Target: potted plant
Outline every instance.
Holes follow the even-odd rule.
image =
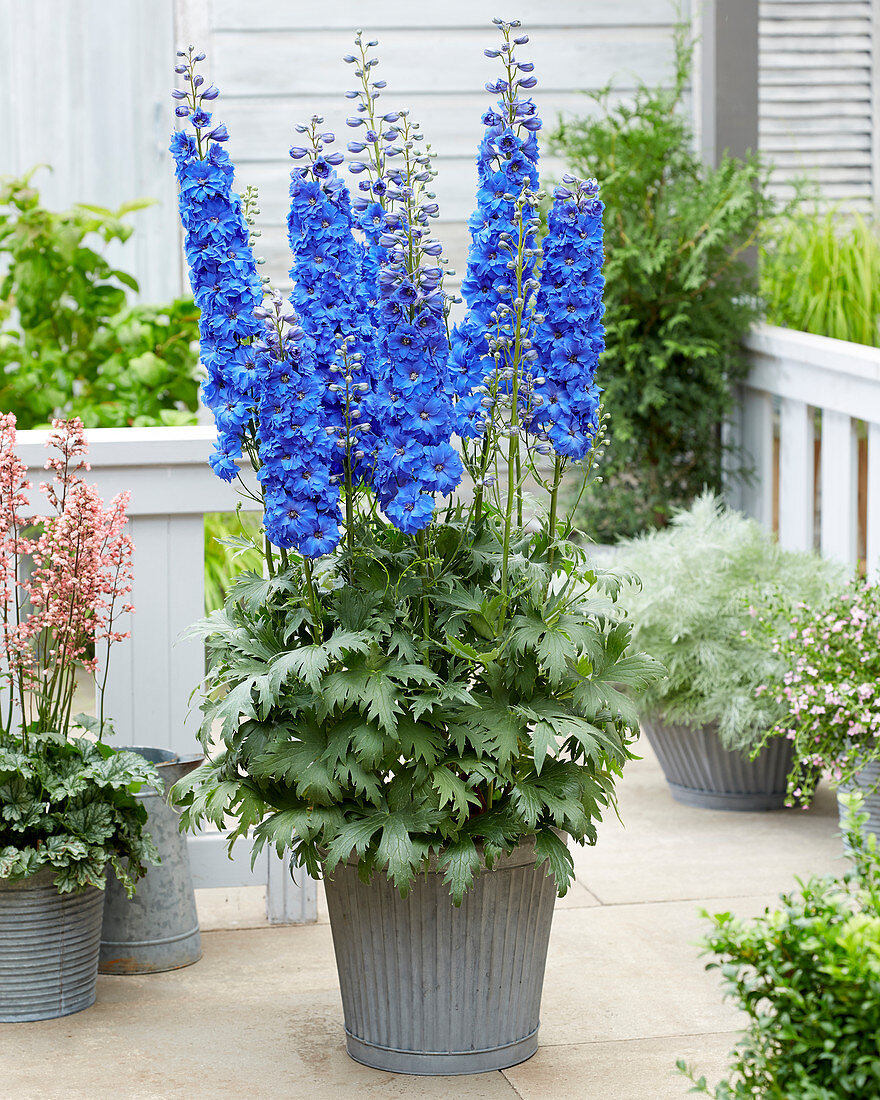
[[[741,1041],[732,1053],[728,1075],[714,1088],[680,1061],[677,1066],[696,1084],[690,1091],[725,1100],[755,1097],[777,1100],[800,1097],[822,1100],[863,1099],[877,1094],[878,1068],[877,1037],[880,1026],[880,856],[874,836],[864,834],[865,814],[859,810],[859,798],[851,795],[844,822],[846,846],[852,860],[851,870],[839,876],[812,877],[795,892],[781,897],[781,905],[748,922],[726,912],[711,917],[713,927],[705,941],[706,953],[713,956],[706,969],[717,969],[724,977],[725,993],[747,1016]]]
[[[28,510],[26,468],[14,453],[15,417],[0,415],[0,566],[3,672],[7,685],[0,731],[0,1022],[34,1020],[69,1014],[94,1002],[106,869],[109,864],[129,892],[156,852],[142,828],[147,814],[136,797],[138,786],[157,782],[155,770],[138,755],[114,751],[102,741],[104,718],[70,717],[79,673],[95,674],[97,650],[104,654],[99,694],[103,697],[109,647],[122,637],[116,620],[130,585],[131,540],[124,531],[126,495],[120,494],[106,510],[95,489],[80,478],[87,449],[81,421],[57,422],[47,444],[54,450],[46,465],[53,478],[43,488],[53,512],[35,519]]]
[[[786,740],[794,755],[788,783],[788,798],[808,805],[823,771],[842,790],[858,789],[863,793],[870,831],[880,835],[880,704],[880,586],[858,577],[823,603],[804,602],[796,608],[785,630],[774,629],[774,623],[766,619],[761,624],[780,659],[773,672],[759,688],[760,697],[770,699],[783,713],[761,741],[774,737]]]
[[[484,115],[474,240],[463,288],[467,312],[449,336],[440,243],[431,235],[433,170],[418,127],[406,112],[383,110],[370,44],[356,37],[352,164],[358,183],[354,199],[336,169],[343,160],[320,116],[297,128],[289,221],[294,292],[263,298],[247,230],[254,199],[233,194],[225,128],[208,114],[218,90],[200,80],[192,48],[181,55],[177,113],[193,125],[173,138],[191,277],[201,317],[204,395],[218,422],[215,472],[232,482],[244,460],[255,467],[263,516],[265,574],[243,573],[223,607],[201,624],[209,661],[202,735],[210,759],[176,787],[191,826],[210,819],[235,839],[254,830],[255,850],[270,843],[326,883],[350,1054],[377,1068],[424,1074],[479,1072],[513,1064],[535,1053],[542,979],[555,893],[564,893],[574,872],[565,838],[591,843],[637,732],[635,709],[619,685],[639,686],[659,674],[653,660],[631,651],[630,628],[616,604],[620,578],[593,571],[558,508],[558,488],[568,466],[586,475],[599,418],[594,373],[602,345],[601,206],[595,182],[570,179],[556,191],[538,279],[537,113],[526,93],[535,83],[517,24],[499,22],[504,77],[491,86],[501,101]],[[533,517],[525,492],[529,484],[546,496],[547,515]],[[455,496],[465,470],[473,490]]]
[[[759,690],[783,663],[772,639],[755,627],[759,617],[783,629],[790,612],[800,600],[822,600],[836,584],[842,585],[842,570],[813,554],[786,552],[754,521],[726,508],[719,499],[707,491],[688,510],[677,513],[669,527],[622,543],[618,561],[641,576],[643,587],[630,586],[620,598],[634,621],[634,641],[666,665],[668,677],[651,685],[641,699],[642,727],[660,762],[674,798],[688,805],[730,810],[767,810],[783,807],[793,748],[787,739],[764,736],[787,712],[786,704]],[[763,752],[751,760],[751,751],[760,743]]]

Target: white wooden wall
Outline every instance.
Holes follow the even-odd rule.
[[[879,0],[760,0],[759,117],[759,148],[776,166],[774,188],[781,198],[792,195],[792,180],[807,173],[819,182],[826,198],[849,200],[847,204],[868,211],[880,200],[880,155],[878,151],[878,84],[876,43],[880,14]]]
[[[181,291],[175,187],[168,152],[170,102],[168,89],[175,45],[174,0],[42,0],[0,0],[0,174],[22,174],[39,164],[51,165],[54,171],[40,170],[33,179],[49,206],[60,210],[81,201],[113,208],[135,198],[156,198],[159,204],[132,217],[137,232],[125,246],[113,252],[112,259],[138,277],[145,301],[166,300]]]

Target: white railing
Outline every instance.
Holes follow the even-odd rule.
[[[822,554],[854,567],[863,564],[872,577],[880,573],[880,349],[760,324],[745,341],[753,366],[742,390],[740,405],[728,428],[728,441],[742,446],[753,467],[753,477],[746,483],[728,480],[728,494],[731,502],[778,532],[780,544],[791,549],[818,548]]]
[[[215,435],[213,427],[101,429],[89,430],[89,482],[95,482],[106,502],[121,490],[130,490],[129,529],[135,545],[132,602],[136,610],[122,629],[132,631],[130,639],[114,647],[104,711],[113,719],[116,731],[114,743],[169,748],[180,754],[197,753],[198,706],[189,698],[204,676],[204,647],[200,641],[180,638],[189,626],[204,615],[204,514],[234,510],[239,498],[234,489],[214,476],[207,463]],[[315,883],[301,875],[293,884],[282,861],[264,852],[252,871],[248,844],[239,841],[230,860],[221,835],[208,831],[189,840],[194,883],[198,887],[267,886],[267,915],[273,923],[315,920]],[[46,431],[19,431],[16,451],[27,465],[34,488],[47,476],[44,472]],[[243,506],[254,507],[246,498]]]

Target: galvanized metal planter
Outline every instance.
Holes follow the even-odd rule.
[[[765,811],[784,808],[787,786],[787,778],[793,759],[793,744],[784,738],[772,738],[754,762],[745,752],[725,750],[714,724],[696,729],[643,717],[641,726],[659,760],[673,797],[681,803],[696,807],[737,811]]]
[[[880,781],[880,760],[868,764],[856,774],[854,783],[850,786],[840,789],[844,791],[861,790],[864,797],[862,811],[869,814],[865,827],[866,832],[875,834],[880,841],[880,789],[868,794],[870,788]],[[840,823],[843,827],[845,815],[843,804],[838,803]]]
[[[54,885],[54,869],[44,869],[33,876],[17,882],[0,880],[0,1023],[21,1022],[48,1019],[75,1013],[91,1006],[95,1001],[103,899],[103,892],[94,886],[77,893],[60,894]]]
[[[191,965],[201,957],[200,934],[186,840],[179,830],[179,815],[167,802],[171,786],[200,763],[202,757],[182,759],[170,750],[140,747],[128,748],[156,764],[165,785],[164,796],[153,790],[142,791],[138,796],[145,803],[149,815],[145,828],[152,837],[161,857],[161,864],[148,870],[147,875],[138,882],[135,896],[130,900],[111,870],[108,876],[100,952],[100,972],[107,974],[137,974],[161,972]]]
[[[356,1060],[379,1070],[420,1075],[470,1074],[500,1069],[525,1061],[537,1051],[541,993],[556,890],[544,867],[534,867],[534,842],[529,840],[478,878],[458,909],[453,906],[442,873],[432,869],[418,878],[406,899],[380,874],[368,885],[359,879],[354,861],[338,866],[325,885],[342,995],[348,1053]]]

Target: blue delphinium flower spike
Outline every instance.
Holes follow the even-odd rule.
[[[291,205],[288,219],[289,239],[294,258],[290,273],[294,285],[291,298],[305,336],[306,352],[324,392],[322,398],[325,426],[336,429],[336,450],[331,471],[338,478],[346,477],[346,466],[350,464],[355,481],[362,480],[368,467],[366,457],[373,447],[373,424],[359,409],[365,388],[371,392],[375,387],[375,302],[370,306],[375,290],[363,276],[363,246],[353,235],[354,224],[348,190],[336,171],[343,158],[341,153],[325,152],[335,136],[321,130],[323,119],[316,115],[308,126],[297,127],[307,145],[293,147],[290,154],[297,163],[291,174]],[[358,375],[345,385],[345,375]]]
[[[507,262],[511,259],[510,245],[518,245],[516,201],[524,189],[537,190],[538,132],[541,126],[533,100],[520,94],[536,85],[531,62],[519,62],[514,48],[529,41],[526,34],[511,40],[510,31],[514,24],[500,22],[503,40],[498,49],[484,51],[491,57],[499,57],[505,67],[505,77],[487,85],[487,90],[500,96],[497,108],[486,111],[482,119],[485,129],[477,157],[478,179],[477,206],[468,223],[472,239],[462,293],[468,308],[465,318],[453,329],[449,367],[451,383],[456,396],[456,430],[462,437],[480,437],[486,424],[486,414],[478,388],[485,386],[486,374],[495,368],[488,354],[487,339],[497,324],[493,316],[501,302],[509,302],[515,294],[515,277]],[[534,277],[534,259],[530,254],[522,274],[523,282]],[[524,243],[526,250],[534,250],[537,242],[532,232]]]
[[[328,553],[339,543],[339,479],[331,473],[336,451],[333,434],[327,430],[324,402],[326,385],[312,362],[306,338],[292,306],[276,292],[256,313],[264,328],[254,345],[262,380],[259,405],[260,461],[258,476],[263,489],[265,531],[275,546],[295,549],[308,558]]]
[[[209,462],[217,475],[228,482],[238,475],[236,460],[242,453],[243,439],[253,426],[257,399],[255,387],[256,365],[250,344],[259,329],[252,312],[262,299],[261,285],[239,196],[232,190],[234,167],[221,143],[228,136],[223,125],[211,127],[211,117],[202,107],[203,101],[217,98],[213,85],[202,91],[203,80],[194,73],[196,60],[191,53],[176,69],[190,85],[185,107],[178,107],[177,114],[188,119],[194,130],[176,131],[171,144],[179,187],[180,216],[185,232],[185,249],[194,297],[200,311],[201,358],[208,375],[202,387],[203,399],[215,416],[219,440]]]
[[[426,528],[434,513],[434,494],[448,495],[458,484],[463,473],[460,457],[449,441],[452,428],[452,405],[447,372],[448,344],[444,315],[446,300],[443,293],[439,243],[431,235],[430,221],[435,207],[425,190],[433,175],[428,154],[419,151],[421,136],[404,112],[398,123],[399,142],[388,150],[387,157],[400,163],[388,169],[385,233],[380,237],[381,261],[378,280],[384,375],[372,402],[372,415],[379,438],[374,459],[373,482],[380,505],[392,523],[407,534]]]
[[[604,348],[603,308],[603,248],[602,205],[597,181],[564,176],[562,186],[556,189],[548,223],[548,232],[543,242],[543,258],[537,312],[542,319],[534,334],[540,373],[534,386],[536,408],[531,419],[532,427],[558,455],[577,460],[587,456],[597,427],[599,392],[594,380],[599,357]]]

